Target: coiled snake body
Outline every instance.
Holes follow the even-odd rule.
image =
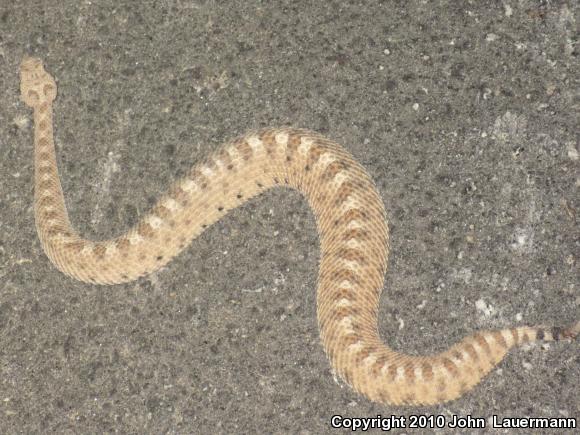
[[[377,314],[387,263],[389,236],[383,203],[370,177],[345,149],[330,140],[310,131],[290,128],[271,128],[248,134],[224,145],[203,163],[194,166],[186,177],[174,183],[134,228],[112,240],[92,241],[81,238],[70,225],[57,169],[53,138],[52,103],[56,96],[56,84],[37,58],[25,58],[21,65],[21,93],[23,101],[34,109],[35,139],[35,215],[37,231],[44,250],[55,266],[66,274],[82,281],[99,284],[115,284],[133,280],[165,265],[207,227],[247,200],[276,185],[287,185],[300,191],[306,198],[314,213],[320,238],[321,253],[317,293],[317,312],[322,343],[335,371],[357,391],[372,400],[392,404],[433,404],[455,399],[473,387],[516,345],[535,340],[573,339],[580,333],[580,321],[566,328],[520,327],[502,330],[477,332],[443,352],[428,356],[411,356],[394,351],[381,341],[377,327]]]

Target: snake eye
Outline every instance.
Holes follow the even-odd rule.
[[[43,87],[43,92],[44,96],[51,100],[53,100],[56,96],[56,90],[54,85],[52,84],[45,84]]]
[[[28,98],[31,103],[35,103],[39,101],[39,95],[36,91],[32,90],[29,90],[27,94],[27,96]]]

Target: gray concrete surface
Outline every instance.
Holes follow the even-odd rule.
[[[580,359],[578,343],[528,346],[513,352],[481,385],[461,399],[441,406],[414,408],[375,405],[334,379],[319,341],[314,294],[319,248],[312,214],[298,194],[283,190],[270,192],[235,211],[205,233],[164,270],[131,284],[106,287],[78,283],[55,270],[43,254],[35,233],[32,210],[32,134],[30,110],[19,102],[18,65],[25,53],[40,56],[57,79],[56,140],[63,184],[74,223],[86,236],[101,238],[119,234],[136,220],[173,179],[221,143],[254,127],[290,125],[315,129],[344,144],[372,173],[389,211],[393,250],[380,312],[381,335],[396,348],[415,353],[439,351],[473,330],[523,324],[565,324],[578,318],[579,188],[577,2],[516,0],[469,2],[145,1],[1,1],[0,6],[0,433],[332,433],[331,416],[419,415],[580,417]]]

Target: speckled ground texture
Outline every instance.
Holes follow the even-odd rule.
[[[363,163],[377,183],[390,216],[392,253],[380,310],[380,334],[396,348],[414,353],[439,351],[475,329],[524,324],[565,324],[579,318],[579,202],[578,90],[577,2],[550,1],[457,2],[157,1],[85,1],[0,3],[0,433],[331,433],[331,416],[443,415],[580,417],[580,356],[578,343],[528,346],[513,352],[479,387],[457,401],[432,408],[387,407],[369,402],[333,377],[317,335],[315,287],[319,249],[313,216],[297,192],[273,190],[236,210],[206,232],[165,269],[131,284],[106,287],[72,281],[50,265],[37,240],[33,219],[31,111],[19,101],[18,63],[25,54],[40,56],[57,79],[60,92],[55,106],[56,142],[64,188],[74,224],[88,237],[110,237],[131,226],[173,179],[223,142],[248,130],[271,125],[289,125],[314,129],[345,145]]]

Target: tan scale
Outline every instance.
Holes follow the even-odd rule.
[[[34,109],[35,134],[35,214],[37,231],[44,250],[55,266],[67,275],[86,282],[100,284],[115,284],[134,280],[165,265],[195,238],[229,211],[268,189],[280,185],[295,188],[305,196],[314,213],[320,238],[320,262],[317,293],[318,322],[323,345],[335,371],[358,392],[372,400],[389,404],[433,404],[455,399],[471,389],[503,358],[510,348],[528,341],[574,339],[580,334],[580,321],[566,328],[520,327],[496,331],[481,331],[469,336],[442,353],[426,356],[411,356],[394,351],[380,340],[377,325],[379,299],[383,287],[389,248],[388,229],[384,207],[376,187],[366,172],[345,149],[330,140],[310,131],[291,128],[273,128],[254,132],[224,145],[203,163],[194,166],[186,177],[174,183],[153,208],[128,232],[112,240],[92,241],[81,238],[70,225],[57,168],[53,138],[52,102],[56,97],[56,82],[44,69],[39,59],[25,58],[21,65],[21,92],[23,101]]]

